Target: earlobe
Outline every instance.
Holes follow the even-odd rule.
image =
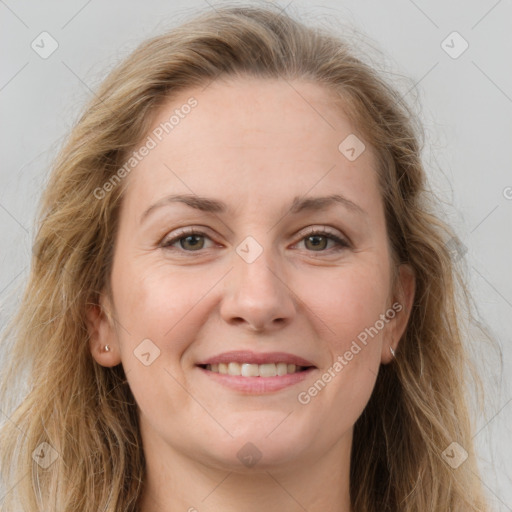
[[[89,346],[91,354],[97,363],[103,366],[110,367],[117,365],[121,362],[117,345],[114,326],[107,309],[102,306],[100,300],[100,305],[96,304],[88,304],[86,307],[86,322],[89,335]]]
[[[411,266],[403,263],[399,268],[399,273],[395,296],[395,302],[393,302],[393,308],[396,312],[396,314],[389,324],[389,329],[383,343],[381,358],[382,364],[388,364],[396,357],[398,350],[398,345],[402,336],[406,329],[414,301],[416,285],[415,274]]]

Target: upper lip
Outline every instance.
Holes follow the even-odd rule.
[[[197,363],[199,365],[226,363],[235,362],[240,363],[256,364],[279,363],[279,362],[307,367],[314,366],[310,361],[293,354],[281,352],[256,353],[249,351],[231,351],[229,352],[222,353]]]

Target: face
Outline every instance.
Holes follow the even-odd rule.
[[[235,79],[184,92],[161,108],[149,135],[156,143],[128,175],[116,243],[111,279],[112,300],[102,296],[102,307],[116,319],[116,323],[97,310],[90,310],[91,350],[97,362],[107,367],[122,363],[139,409],[141,429],[147,449],[165,450],[211,466],[244,468],[248,457],[259,458],[263,468],[309,461],[350,443],[353,425],[369,400],[380,365],[391,361],[389,346],[396,347],[406,323],[413,287],[409,273],[399,270],[400,295],[392,285],[392,265],[374,156],[368,143],[363,151],[353,133],[363,140],[340,109],[334,108],[333,95],[316,83],[247,79]],[[168,134],[161,130],[178,108],[179,120]],[[198,103],[192,108],[181,108],[192,96]],[[111,352],[100,350],[108,342]]]

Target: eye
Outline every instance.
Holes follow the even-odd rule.
[[[206,234],[203,232],[193,228],[184,228],[178,232],[175,236],[169,239],[164,239],[160,245],[163,248],[170,248],[179,242],[178,250],[180,248],[187,252],[195,252],[204,248],[204,237],[208,238]]]
[[[350,247],[349,242],[331,231],[324,227],[323,229],[311,228],[301,240],[301,242],[304,241],[306,247],[312,248],[312,252],[326,252],[327,246],[329,241],[334,242],[336,251],[345,249]]]

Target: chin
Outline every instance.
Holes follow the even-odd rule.
[[[273,469],[296,463],[303,456],[306,449],[312,445],[313,440],[301,435],[296,425],[276,426],[280,424],[275,422],[272,428],[261,429],[253,424],[247,423],[244,428],[240,426],[236,435],[232,438],[225,436],[215,444],[216,449],[214,453],[210,452],[210,457],[214,465],[231,471],[242,472],[255,472]]]

